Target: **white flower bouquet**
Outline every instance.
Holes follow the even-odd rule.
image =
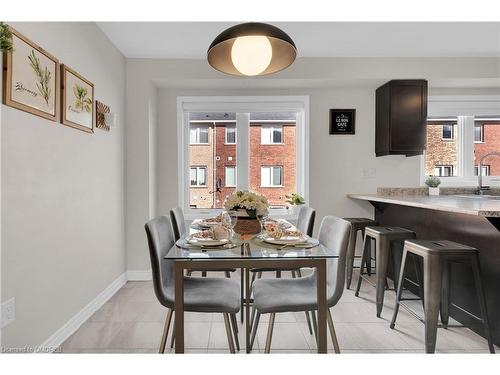
[[[265,215],[267,212],[269,205],[266,197],[260,194],[248,191],[237,191],[227,197],[224,203],[225,209],[229,211],[245,211],[248,216],[254,218],[258,216]]]

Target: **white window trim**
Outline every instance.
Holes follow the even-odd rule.
[[[261,176],[260,187],[263,188],[281,188],[284,186],[283,183],[284,176],[283,175],[283,166],[277,165],[262,165],[261,168]],[[263,185],[262,182],[262,169],[265,168],[269,168],[271,169],[270,180],[271,184],[269,185]],[[276,185],[272,184],[273,174],[273,169],[275,168],[279,168],[281,172],[280,173],[280,179],[282,183],[280,185]]]
[[[276,125],[262,124],[260,128],[261,132],[260,137],[261,145],[282,145],[284,144],[283,125]],[[270,142],[266,143],[262,143],[262,129],[265,128],[272,129],[270,135]],[[274,129],[278,129],[278,127],[281,131],[281,142],[273,142],[273,135]]]
[[[237,187],[237,166],[225,166],[225,175],[224,187]],[[227,172],[228,168],[233,168],[235,171],[236,172],[234,177],[235,181],[235,184],[233,185],[227,184]]]
[[[225,141],[224,139],[225,145],[236,145],[237,141],[237,130],[235,125],[235,142],[229,142],[227,141],[227,137],[228,131],[227,133],[228,128],[229,127],[225,126]]]
[[[191,140],[189,144],[192,145],[209,145],[210,143],[210,136],[209,131],[209,127],[207,124],[207,141],[206,143],[200,142],[191,143]],[[196,127],[196,136],[197,142],[200,138],[200,132],[201,126],[197,126],[199,127]],[[190,136],[190,134],[188,135]],[[190,139],[190,137],[188,138]],[[213,122],[212,123],[213,125]]]
[[[309,96],[178,96],[177,101],[178,172],[178,205],[183,208],[187,220],[216,215],[221,209],[191,209],[187,200],[189,196],[189,174],[184,172],[189,169],[189,142],[185,141],[189,139],[189,112],[215,112],[226,111],[237,112],[236,126],[238,137],[236,146],[238,158],[237,179],[238,189],[248,189],[249,183],[247,175],[244,171],[248,170],[248,133],[245,128],[250,125],[249,113],[254,112],[292,111],[298,113],[296,125],[296,139],[301,141],[296,142],[296,189],[309,203],[309,115],[310,111]],[[270,214],[275,217],[293,218],[284,207],[283,209],[273,209]]]
[[[195,165],[197,166],[189,166],[190,170],[192,169],[196,169],[196,176],[197,184],[192,186],[191,181],[189,181],[189,185],[190,187],[201,188],[205,188],[208,186],[207,181],[207,167],[205,166],[201,166]],[[198,172],[200,169],[204,170],[205,184],[203,185],[198,184],[199,180]]]
[[[452,124],[443,124],[442,127],[441,131],[442,135],[441,139],[444,141],[451,141],[455,140],[455,126]],[[451,138],[447,138],[443,137],[444,130],[444,126],[451,126]]]
[[[458,127],[456,137],[458,164],[457,174],[460,175],[455,177],[440,177],[443,187],[454,187],[458,186],[462,187],[477,187],[478,179],[474,174],[474,116],[498,116],[500,113],[500,95],[479,95],[477,96],[429,96],[428,101],[428,118],[438,119],[452,116],[452,118],[458,117]],[[428,176],[425,173],[425,155],[420,155],[420,180],[421,186],[425,186],[425,181]],[[500,177],[496,176],[483,176],[483,185],[499,186],[500,182]],[[464,171],[463,175],[460,174]]]

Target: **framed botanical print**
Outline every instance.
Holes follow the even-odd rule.
[[[94,85],[89,81],[66,65],[61,65],[62,85],[62,91],[61,106],[62,110],[61,119],[62,124],[90,133],[94,133]]]
[[[59,89],[59,61],[53,56],[12,28],[8,27],[12,33],[12,38],[13,50],[4,54],[3,100],[4,104],[51,120],[56,121],[58,113],[57,106],[57,98]]]

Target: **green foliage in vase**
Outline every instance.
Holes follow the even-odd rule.
[[[77,109],[87,112],[91,112],[92,108],[92,99],[88,97],[87,98],[88,92],[87,88],[85,88],[77,84],[75,84],[73,88],[73,92],[75,96],[75,100],[74,105]]]
[[[30,67],[32,68],[35,75],[37,79],[36,85],[38,93],[43,97],[46,102],[47,106],[49,105],[49,101],[51,93],[50,83],[51,77],[51,73],[46,66],[42,69],[40,59],[36,57],[34,50],[33,49],[28,57]]]
[[[2,22],[0,22],[0,51],[5,52],[12,51],[13,47],[12,38],[12,34],[10,30],[7,25]]]
[[[305,204],[305,200],[300,194],[296,193],[293,193],[289,195],[285,195],[286,199],[286,202],[290,204],[291,205],[300,205]]]
[[[426,179],[425,184],[429,187],[434,188],[438,187],[441,183],[441,181],[438,177],[432,176],[430,176]]]

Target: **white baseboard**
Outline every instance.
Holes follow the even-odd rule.
[[[128,270],[127,273],[127,280],[130,281],[147,281],[152,280],[152,272],[149,268],[149,270]]]
[[[80,311],[61,327],[51,336],[46,341],[40,345],[41,350],[45,351],[50,350],[54,351],[100,308],[121,288],[124,286],[127,281],[127,272],[125,272],[116,279]]]

